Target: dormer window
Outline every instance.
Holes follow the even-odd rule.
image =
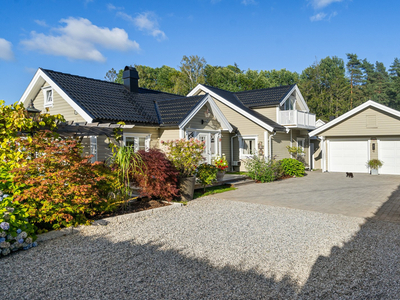
[[[44,97],[44,107],[53,107],[53,91],[51,87],[49,86],[47,87],[41,89],[43,89]]]

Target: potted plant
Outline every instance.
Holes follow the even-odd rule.
[[[165,151],[169,160],[171,161],[179,172],[179,182],[180,192],[182,200],[187,201],[192,200],[194,192],[196,168],[204,159],[202,155],[205,147],[205,143],[195,139],[185,140],[187,139],[176,139],[178,140],[165,141],[161,141],[161,144],[166,148]]]
[[[383,162],[378,159],[372,159],[368,161],[368,165],[371,169],[371,175],[378,175],[378,169],[383,166]]]
[[[217,181],[222,181],[223,178],[226,172],[226,170],[228,167],[228,163],[226,159],[225,154],[223,154],[222,157],[218,156],[216,156],[214,160],[214,164],[217,168],[218,170],[217,177]]]

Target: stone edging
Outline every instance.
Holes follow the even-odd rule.
[[[142,211],[111,217],[106,218],[94,221],[92,225],[88,226],[105,226],[111,222],[120,222],[125,220],[129,218],[133,218],[140,217],[146,215],[152,215],[156,211],[168,209],[169,210],[184,206],[182,203],[168,202],[170,205]],[[45,233],[37,235],[37,242],[42,242],[55,239],[60,237],[78,233],[87,226],[81,225],[77,227],[72,227],[64,228],[60,230],[52,231]]]

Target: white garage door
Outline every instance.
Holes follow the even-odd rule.
[[[383,166],[379,170],[379,174],[389,174],[400,175],[400,140],[392,140],[386,139],[388,140],[379,140],[378,145],[378,155],[380,160],[383,161]]]
[[[369,171],[367,165],[369,148],[368,147],[368,140],[329,140],[329,145],[328,154],[329,158],[328,165],[328,171],[335,172],[351,172],[368,173]]]

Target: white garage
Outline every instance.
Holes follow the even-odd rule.
[[[368,161],[378,159],[383,162],[383,166],[378,170],[379,174],[400,175],[400,111],[398,111],[370,100],[310,132],[309,137],[317,137],[320,141],[322,155],[321,164],[322,171],[337,172],[370,173],[370,169],[367,165]]]
[[[387,174],[400,175],[400,139],[382,139],[378,141],[378,154],[379,160],[383,161],[383,165],[379,171],[381,174]]]
[[[370,172],[366,164],[369,159],[369,149],[368,145],[369,141],[365,139],[366,140],[328,140],[328,153],[329,157],[328,162],[328,171],[333,172],[343,172],[366,173]]]

